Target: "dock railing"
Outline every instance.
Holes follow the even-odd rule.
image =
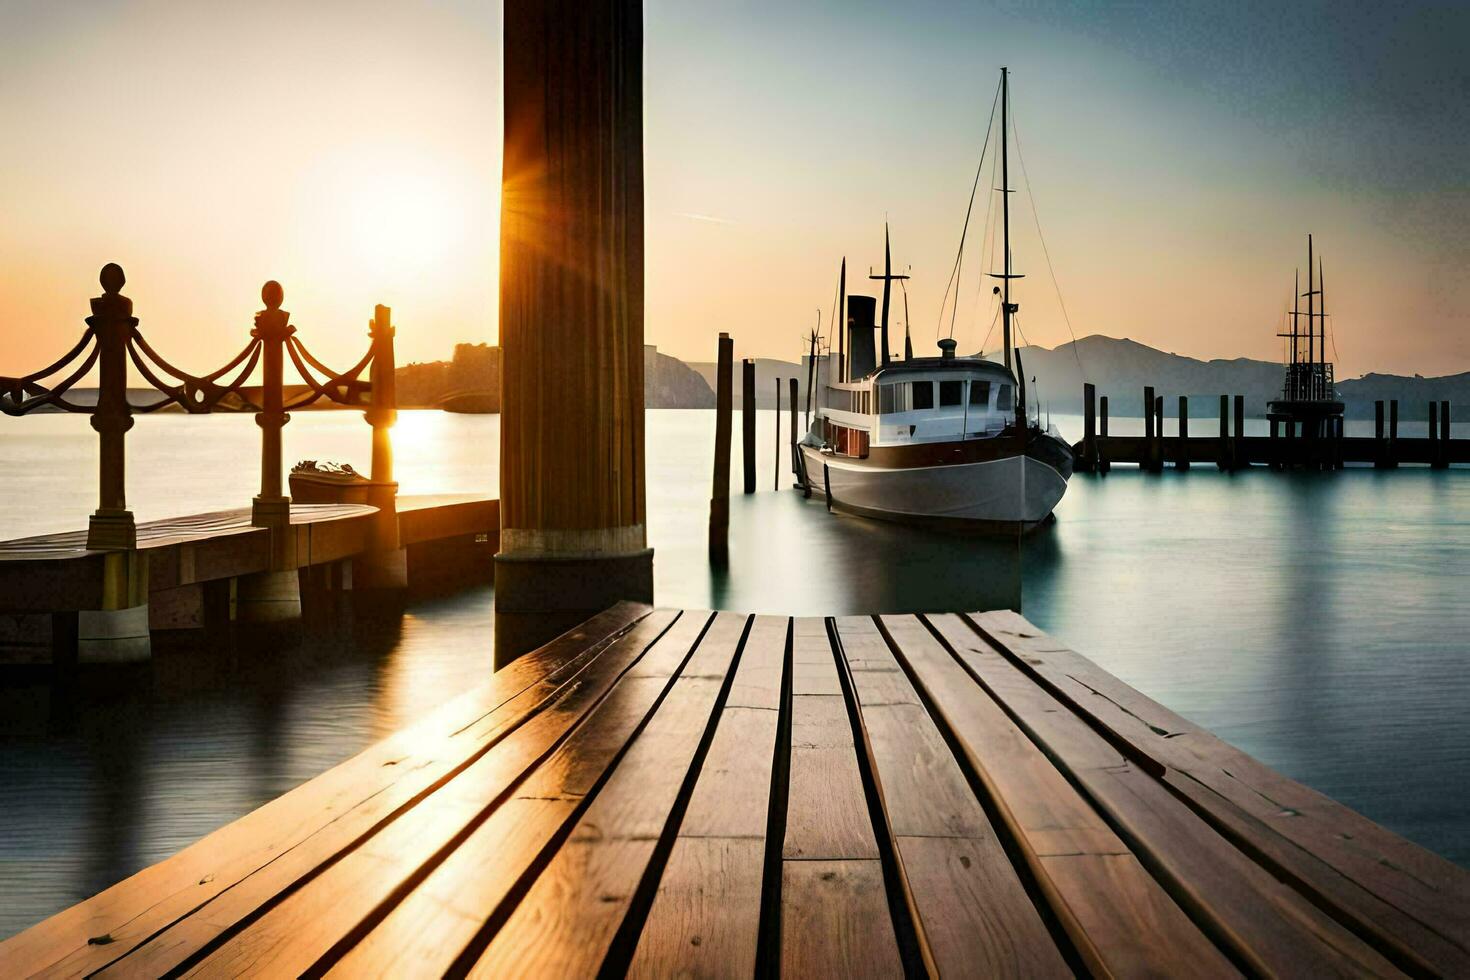
[[[248,344],[221,368],[199,376],[174,367],[151,346],[141,330],[130,299],[120,293],[126,281],[122,267],[110,262],[99,273],[103,294],[90,301],[92,313],[77,344],[59,360],[29,375],[0,377],[0,412],[19,417],[44,408],[89,415],[99,438],[99,505],[89,519],[87,548],[105,552],[130,552],[137,547],[136,522],[125,501],[126,436],[136,417],[174,406],[192,414],[254,410],[262,435],[260,492],[252,504],[252,524],[272,528],[272,566],[280,572],[293,568],[290,497],[284,492],[281,433],[292,412],[324,398],[345,407],[361,407],[373,432],[370,501],[381,509],[374,544],[380,550],[396,550],[397,532],[390,429],[396,417],[394,386],[394,331],[388,306],[377,306],[369,329],[370,343],[364,357],[348,371],[333,371],[309,351],[282,306],[285,292],[277,281],[266,281],[261,293],[265,308],[256,313]],[[162,398],[140,404],[129,401],[128,365]],[[91,406],[66,396],[96,367],[98,396]],[[283,363],[288,355],[305,388],[286,400]],[[257,404],[247,383],[259,365],[261,381]]]

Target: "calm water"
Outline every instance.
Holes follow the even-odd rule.
[[[1019,562],[1014,544],[926,534],[827,513],[819,500],[773,491],[772,412],[761,413],[760,494],[732,499],[731,570],[711,576],[704,551],[713,413],[668,411],[648,418],[649,525],[660,603],[803,614],[983,607],[1006,603],[1020,589],[1025,614],[1128,682],[1265,761],[1462,864],[1470,863],[1470,671],[1464,670],[1470,635],[1470,472],[1415,469],[1308,474],[1114,471],[1106,478],[1076,477],[1052,526],[1027,539]],[[210,651],[169,644],[147,665],[86,676],[72,689],[0,677],[0,937],[20,929],[174,852],[410,722],[490,672],[492,590],[479,588],[412,603],[400,619],[349,622],[264,646],[243,642]],[[250,417],[144,417],[129,436],[129,497],[140,520],[246,504],[258,487],[258,430]],[[82,417],[44,416],[0,422],[0,538],[80,526],[95,503],[95,437]],[[493,491],[497,483],[498,417],[405,412],[395,433],[403,492]],[[299,413],[285,431],[287,457],[367,461],[368,429],[357,413]],[[1059,418],[1064,433],[1077,434],[1077,419]],[[1196,432],[1213,432],[1213,420],[1195,420]],[[1115,433],[1140,423],[1119,419]]]

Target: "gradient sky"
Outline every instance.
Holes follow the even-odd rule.
[[[1010,65],[1018,133],[1047,244],[1077,337],[1101,332],[1200,357],[1279,357],[1277,331],[1311,230],[1324,257],[1341,377],[1377,370],[1433,375],[1470,371],[1470,7],[1369,3],[1080,6],[1060,3],[648,2],[646,6],[647,341],[688,360],[711,359],[717,331],[731,331],[740,354],[795,358],[820,306],[825,323],[842,254],[855,280],[882,260],[882,221],[892,221],[895,263],[913,268],[910,295],[916,349],[929,352],[1000,65]],[[244,345],[263,279],[280,279],[295,321],[313,351],[344,368],[357,359],[374,302],[394,306],[400,362],[446,357],[457,340],[495,340],[500,113],[500,7],[493,3],[0,1],[0,373],[21,374],[60,355],[74,339],[104,261],[123,263],[145,335],[174,362],[203,373]],[[1068,340],[1023,188],[1013,199],[1014,248],[1025,339],[1049,346]],[[955,332],[963,351],[979,347],[994,308],[967,276]]]

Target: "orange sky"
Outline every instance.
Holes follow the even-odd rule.
[[[742,354],[794,358],[819,306],[825,320],[843,253],[856,280],[881,261],[883,218],[893,222],[895,261],[911,268],[915,347],[929,350],[1000,63],[1013,67],[1013,107],[1042,225],[1076,335],[1106,333],[1201,357],[1277,357],[1276,329],[1310,230],[1318,235],[1344,378],[1371,369],[1440,374],[1470,370],[1470,193],[1463,176],[1463,116],[1425,115],[1464,100],[1464,68],[1446,69],[1432,38],[1445,29],[1427,14],[1391,24],[1330,25],[1305,74],[1274,67],[1270,78],[1236,74],[1241,53],[1279,63],[1268,37],[1292,25],[1237,23],[1130,23],[1091,13],[988,11],[972,6],[709,3],[647,3],[647,341],[686,359],[710,359],[717,331],[731,331]],[[167,358],[203,373],[244,345],[263,279],[279,278],[304,340],[333,365],[357,359],[374,302],[394,306],[401,362],[447,357],[455,341],[495,339],[500,113],[498,8],[482,4],[19,2],[0,8],[0,169],[0,373],[21,374],[60,355],[75,337],[103,262],[122,262],[145,334]],[[1068,340],[1023,189],[1013,221],[1025,338],[1049,346]],[[978,348],[992,311],[969,277],[956,330],[962,349]]]

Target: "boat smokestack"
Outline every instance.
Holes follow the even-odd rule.
[[[870,296],[858,295],[848,295],[847,300],[848,332],[849,380],[859,379],[872,372],[876,366],[876,357],[874,332],[876,328],[876,299]]]
[[[957,343],[953,338],[946,338],[938,341],[938,345],[941,351],[941,355],[942,359],[947,360],[954,359]]]

